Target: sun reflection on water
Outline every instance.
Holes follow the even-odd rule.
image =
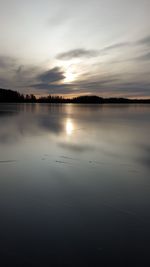
[[[66,131],[67,135],[71,135],[74,129],[74,127],[71,119],[67,119],[66,124]]]

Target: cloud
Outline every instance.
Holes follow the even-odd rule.
[[[110,70],[103,71],[103,69],[98,67],[94,68],[92,64],[83,70],[85,74],[78,76],[78,79],[66,84],[65,79],[64,70],[60,67],[57,66],[53,68],[45,70],[40,64],[38,66],[34,65],[28,65],[22,64],[16,59],[1,56],[0,59],[1,66],[0,71],[0,87],[3,88],[17,90],[23,93],[48,94],[72,95],[83,94],[94,94],[99,95],[104,97],[109,96],[117,96],[130,97],[135,96],[146,97],[150,96],[150,85],[149,72],[146,76],[146,72],[147,64],[145,69],[139,69],[137,74],[129,72],[130,73],[125,73],[121,71],[116,69],[113,72],[113,68]],[[150,58],[150,53],[147,51],[143,52],[143,54],[133,59],[135,64],[140,66],[140,62],[149,62]],[[89,56],[89,51],[97,52],[97,50],[84,50],[77,49],[78,53],[77,52],[78,57],[83,52]],[[119,43],[108,48],[112,49],[123,46]]]
[[[57,57],[58,59],[67,60],[74,58],[88,58],[95,57],[100,53],[96,50],[88,50],[81,48],[72,50],[62,53],[60,53]]]
[[[112,45],[107,46],[100,50],[101,51],[107,51],[119,48],[125,47],[131,45],[131,43],[127,42],[123,42],[119,43],[116,43]]]
[[[147,36],[137,41],[137,44],[144,45],[148,45],[149,47],[150,43],[150,35]]]
[[[17,60],[10,57],[6,57],[0,56],[0,87],[3,88],[17,90],[27,92],[29,87],[33,87],[30,85],[34,83],[37,84],[37,87],[42,88],[42,84],[46,85],[44,86],[46,87],[50,85],[50,84],[57,83],[59,84],[59,82],[65,79],[64,73],[62,69],[58,67],[55,67],[51,69],[43,71],[41,66],[28,65],[20,64]]]
[[[115,49],[120,48],[121,48],[131,45],[131,43],[127,42],[123,42],[119,43],[116,43],[112,45],[110,45],[98,50],[92,49],[93,50],[89,50],[82,48],[80,48],[72,50],[62,53],[61,53],[57,55],[57,59],[65,60],[69,60],[73,58],[91,58],[99,56],[102,52],[104,52]]]
[[[63,72],[59,67],[55,67],[55,68],[49,70],[37,76],[37,79],[43,82],[44,83],[51,83],[60,81],[64,79],[65,79],[64,73]]]
[[[11,57],[7,56],[0,56],[0,86],[1,88],[17,90],[22,91],[26,91],[27,87],[32,83],[35,81],[35,77],[37,77],[38,73],[40,73],[42,68],[38,66],[20,64],[19,60],[16,58]]]
[[[3,69],[8,69],[14,67],[15,67],[16,63],[17,60],[13,58],[8,56],[4,56],[0,55],[0,68]]]
[[[9,88],[7,87],[8,85],[8,80],[7,80],[2,77],[0,77],[0,88],[5,88],[5,87]]]
[[[92,93],[99,92],[102,87],[104,89],[105,84],[106,85],[111,86],[112,83],[116,81],[117,81],[117,79],[116,75],[112,75],[112,76],[104,78],[98,79],[100,80],[95,81],[95,78],[91,77],[90,79],[90,77],[84,80],[80,80],[70,83],[45,83],[40,83],[32,84],[31,87],[36,89],[38,90],[42,90],[48,93],[49,94],[66,94],[77,93],[75,94],[82,93]]]
[[[149,52],[147,53],[146,53],[142,55],[135,58],[135,60],[144,61],[149,61],[150,59],[150,52]]]
[[[124,74],[119,73],[113,74],[105,73],[104,75],[96,73],[97,75],[89,73],[88,76],[83,76],[77,80],[70,83],[60,82],[51,83],[47,82],[34,83],[30,86],[37,92],[40,91],[46,94],[58,94],[62,95],[77,94],[94,94],[99,95],[104,97],[108,96],[108,97],[112,96],[117,97],[117,96],[122,97],[137,97],[146,96],[144,97],[150,96],[150,84],[148,72],[146,76],[145,73],[138,73],[137,75],[134,73],[122,73]]]
[[[19,65],[15,70],[16,81],[17,80],[23,80],[27,82],[31,81],[30,80],[34,81],[32,80],[35,79],[35,76],[39,75],[37,74],[41,72],[41,69],[39,67],[35,66],[31,66]]]
[[[36,83],[38,84],[34,84],[30,85],[30,87],[36,89],[40,91],[41,90],[48,94],[67,94],[72,93],[72,90],[74,90],[74,85],[72,84],[56,84],[50,83],[52,84],[46,83]]]
[[[49,93],[53,94],[57,93],[61,93],[63,94],[65,90],[66,92],[64,85],[65,87],[65,85],[61,83],[65,78],[63,70],[59,67],[56,67],[49,70],[39,74],[35,77],[35,83],[30,85],[31,88],[36,88],[34,89],[49,91]],[[64,90],[64,91],[61,92],[62,87]],[[67,88],[67,85],[66,86]]]

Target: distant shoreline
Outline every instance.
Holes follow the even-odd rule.
[[[105,105],[109,104],[112,105],[116,104],[121,105],[126,104],[127,106],[127,104],[131,105],[136,104],[143,104],[148,105],[150,104],[150,100],[146,101],[135,101],[123,102],[115,101],[111,102],[107,101],[103,102],[100,103],[87,101],[88,102],[71,102],[73,101],[67,102],[69,101],[59,102],[55,101],[51,102],[33,101],[35,102],[29,101],[5,101],[5,102],[0,100],[0,104],[70,104],[77,105],[75,104],[80,105],[80,104],[85,105],[89,104],[98,105]]]
[[[150,104],[150,99],[133,99],[112,97],[108,98],[104,98],[99,96],[93,95],[85,95],[77,97],[71,98],[64,98],[61,96],[56,96],[48,95],[47,97],[43,97],[37,98],[32,94],[28,95],[24,95],[19,93],[16,91],[4,89],[0,89],[0,103],[40,103],[69,104],[118,104]]]

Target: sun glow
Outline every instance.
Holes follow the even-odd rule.
[[[63,83],[70,83],[76,80],[77,80],[80,75],[81,69],[81,60],[78,58],[70,60],[60,60],[56,61],[56,65],[60,67],[63,71],[64,78]]]
[[[67,67],[67,71],[66,69],[64,76],[65,74],[65,82],[69,82],[67,83],[74,81],[75,79],[75,74],[74,74],[72,69],[70,66],[68,69]]]

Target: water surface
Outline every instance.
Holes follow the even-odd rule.
[[[150,149],[150,105],[76,105],[20,104],[0,104],[0,240],[0,256],[1,266],[90,266],[150,266]]]

